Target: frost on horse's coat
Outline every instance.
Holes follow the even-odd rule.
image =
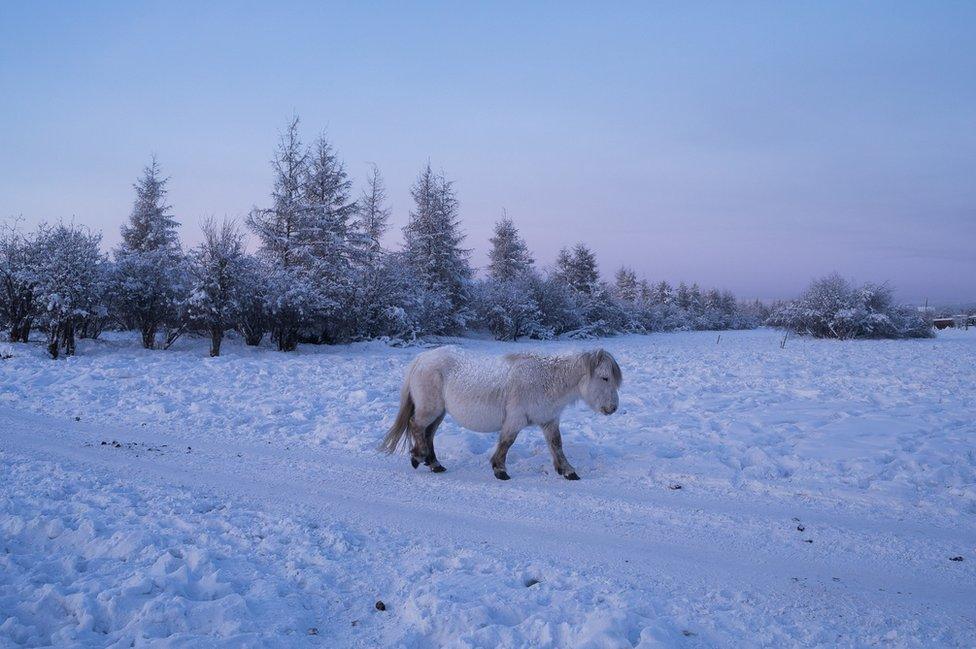
[[[578,479],[578,475],[566,459],[562,449],[559,421],[563,408],[581,398],[593,410],[608,415],[616,411],[619,401],[617,392],[622,382],[622,371],[613,356],[602,349],[568,355],[552,356],[525,353],[511,354],[500,358],[474,355],[454,346],[446,346],[422,353],[410,364],[401,392],[400,408],[395,421],[379,448],[388,452],[395,451],[408,431],[412,466],[416,467],[422,462],[436,472],[445,470],[435,456],[433,437],[445,414],[450,414],[462,427],[479,432],[499,432],[498,446],[490,462],[498,479],[508,479],[505,463],[508,451],[521,430],[530,425],[540,425],[548,442],[556,471],[568,479]]]

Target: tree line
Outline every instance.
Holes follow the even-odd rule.
[[[761,302],[741,303],[731,293],[639,279],[631,268],[619,268],[611,282],[601,278],[595,254],[583,242],[562,250],[553,268],[540,271],[512,219],[505,215],[494,227],[485,277],[475,277],[461,224],[459,202],[454,184],[427,162],[410,189],[413,201],[400,250],[389,250],[381,244],[391,213],[382,176],[374,165],[359,196],[332,144],[322,136],[307,146],[301,141],[297,116],[282,131],[272,160],[273,181],[269,205],[251,210],[244,222],[207,220],[202,225],[202,243],[184,252],[178,233],[179,225],[167,200],[168,181],[154,157],[136,182],[133,209],[121,229],[121,242],[109,255],[101,252],[101,234],[74,223],[43,224],[26,233],[14,223],[5,225],[0,236],[0,327],[8,328],[11,342],[27,341],[33,329],[45,332],[51,357],[73,354],[77,337],[96,338],[105,327],[139,331],[144,348],[167,347],[186,332],[209,335],[212,356],[218,356],[225,333],[235,329],[249,346],[269,337],[280,351],[294,350],[300,342],[333,343],[384,337],[398,339],[486,330],[498,339],[580,337],[682,329],[755,328],[768,314]],[[255,235],[259,245],[255,254],[246,252],[244,226]]]

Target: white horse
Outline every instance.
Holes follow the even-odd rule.
[[[507,480],[506,457],[519,432],[528,425],[540,425],[548,443],[556,472],[570,480],[580,479],[563,453],[559,424],[561,413],[570,404],[581,399],[593,410],[608,415],[616,411],[619,403],[618,390],[622,382],[622,373],[614,357],[603,349],[561,356],[549,356],[524,353],[510,354],[502,358],[471,355],[455,346],[447,346],[421,353],[410,365],[401,392],[400,406],[396,419],[379,448],[390,454],[397,449],[408,430],[412,441],[410,453],[414,469],[422,462],[435,472],[445,471],[435,456],[433,440],[437,428],[448,413],[463,427],[477,432],[500,432],[497,448],[491,459],[492,470],[498,479]]]

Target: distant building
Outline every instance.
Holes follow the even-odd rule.
[[[976,315],[954,315],[956,316],[938,317],[933,319],[933,323],[936,329],[942,330],[948,328],[963,328],[967,329],[971,326],[976,327]]]

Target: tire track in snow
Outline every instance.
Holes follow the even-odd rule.
[[[550,477],[539,485],[525,479],[503,484],[467,468],[440,476],[405,469],[406,462],[368,461],[362,458],[300,448],[292,452],[270,446],[201,441],[187,453],[173,445],[183,442],[149,429],[134,430],[10,411],[0,414],[0,425],[5,431],[0,443],[14,452],[27,450],[97,466],[125,480],[136,479],[247,498],[264,510],[277,510],[312,518],[344,521],[365,529],[382,529],[435,543],[486,547],[486,551],[529,562],[541,557],[565,565],[613,574],[636,589],[651,583],[666,591],[684,587],[705,591],[729,582],[769,591],[771,581],[784,597],[791,579],[843,580],[839,597],[882,596],[901,609],[935,606],[947,613],[968,614],[968,603],[976,600],[972,567],[965,565],[930,569],[910,561],[910,554],[946,552],[931,549],[931,540],[893,521],[847,532],[862,539],[865,552],[836,554],[799,544],[797,534],[778,536],[769,531],[784,524],[782,511],[765,512],[762,503],[732,515],[729,505],[711,509],[704,503],[616,500]],[[120,449],[101,447],[106,438],[166,446],[173,452],[136,454]],[[903,553],[877,561],[885,546],[900,545]],[[961,529],[954,543],[972,546],[973,537]]]

